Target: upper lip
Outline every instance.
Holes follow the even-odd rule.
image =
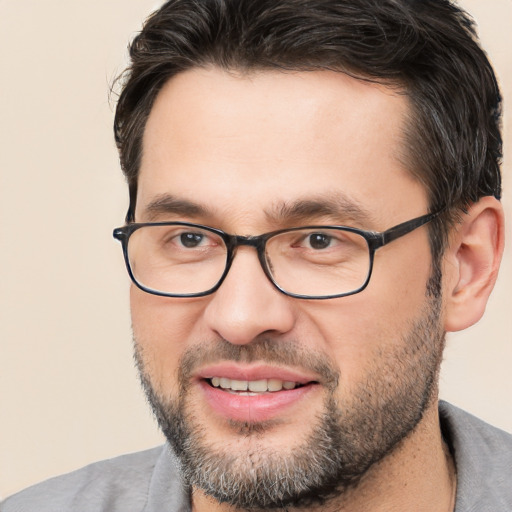
[[[200,369],[196,374],[198,379],[210,379],[214,377],[223,377],[234,380],[249,381],[253,381],[267,379],[275,379],[305,384],[318,381],[318,377],[305,371],[263,364],[256,364],[244,365],[239,363],[229,362],[224,362],[206,366]]]

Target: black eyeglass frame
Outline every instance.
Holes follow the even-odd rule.
[[[221,286],[229,271],[238,247],[243,245],[254,247],[257,251],[258,258],[263,271],[274,287],[287,296],[301,299],[316,300],[322,300],[343,297],[359,293],[367,287],[372,275],[375,251],[380,248],[430,222],[441,214],[446,208],[406,221],[381,232],[369,231],[347,226],[319,225],[303,226],[278,230],[254,236],[231,235],[213,227],[187,222],[165,222],[131,223],[113,230],[113,237],[121,242],[125,263],[132,282],[139,288],[148,293],[159,296],[181,298],[203,297],[212,294]],[[367,276],[363,284],[355,290],[339,294],[315,296],[290,293],[280,287],[271,274],[265,256],[265,247],[268,240],[282,233],[305,230],[311,230],[334,229],[358,234],[365,239],[369,250],[369,268]],[[147,287],[137,281],[132,271],[128,253],[128,242],[131,235],[139,229],[148,226],[174,226],[172,225],[196,228],[214,233],[223,239],[227,249],[225,270],[215,285],[209,289],[203,292],[184,294],[175,294],[156,290]]]

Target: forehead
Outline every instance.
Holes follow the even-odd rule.
[[[144,134],[136,217],[143,214],[145,206],[163,193],[192,201],[224,215],[247,215],[272,209],[277,204],[285,204],[310,197],[329,196],[330,200],[339,192],[345,202],[359,203],[367,209],[370,204],[376,209],[390,202],[389,193],[400,196],[400,191],[411,189],[422,195],[421,187],[400,163],[404,123],[409,110],[407,97],[383,86],[351,78],[343,74],[327,71],[303,72],[283,72],[265,71],[251,74],[231,73],[215,68],[189,70],[171,79],[158,95],[149,117]]]

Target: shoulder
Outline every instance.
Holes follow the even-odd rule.
[[[78,512],[103,511],[113,512],[122,511],[142,511],[148,499],[148,491],[154,471],[159,459],[166,456],[167,450],[164,446],[148,450],[126,455],[95,463],[68,474],[53,478],[31,487],[7,499],[0,507],[2,512],[67,512],[71,511]]]
[[[509,512],[512,508],[512,435],[488,424],[472,415],[445,402],[440,402],[439,409],[443,434],[450,446],[455,460],[457,472],[457,504],[456,511],[473,512]]]
[[[439,408],[443,431],[447,431],[456,448],[465,451],[469,451],[474,455],[478,454],[480,459],[485,459],[490,455],[493,461],[500,461],[507,463],[512,460],[512,435],[491,425],[472,415],[446,402],[440,401]]]

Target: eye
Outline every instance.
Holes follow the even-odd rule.
[[[194,248],[200,246],[204,239],[206,235],[199,233],[188,232],[180,234],[179,238],[180,242],[184,247],[189,248]]]
[[[309,246],[314,249],[319,250],[328,248],[332,242],[332,236],[328,235],[324,233],[313,233],[308,236],[306,241]]]

